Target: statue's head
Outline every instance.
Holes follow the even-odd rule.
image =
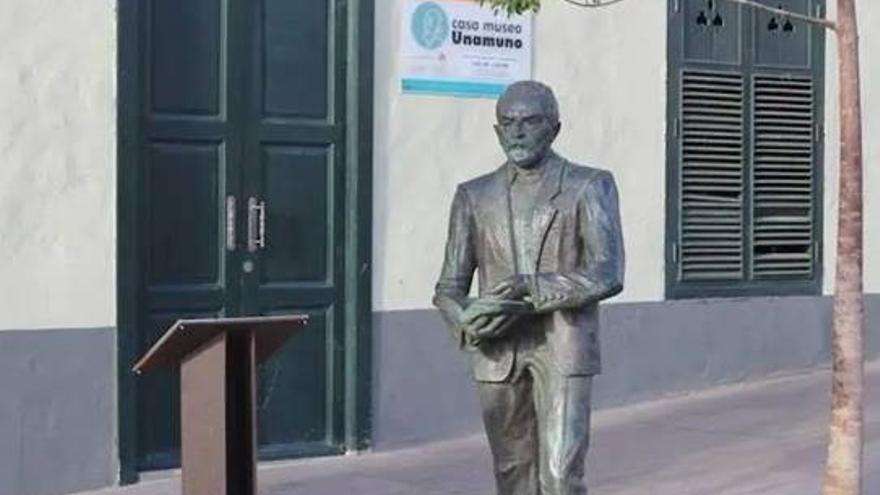
[[[550,151],[552,144],[559,132],[560,128],[558,105],[552,90],[545,84],[534,81],[519,81],[509,86],[498,100],[496,107],[497,122],[495,129],[502,147],[511,163],[521,168],[531,168],[541,163]]]

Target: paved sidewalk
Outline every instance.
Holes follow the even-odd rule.
[[[748,384],[726,386],[710,391],[633,406],[601,411],[594,415],[593,441],[588,460],[590,495],[810,495],[819,493],[825,453],[825,438],[830,398],[830,370],[817,371]],[[415,448],[373,454],[272,463],[261,466],[259,477],[261,495],[489,495],[493,493],[488,451],[481,435]],[[880,388],[880,361],[868,365],[866,383],[865,493],[880,493]],[[179,476],[145,481],[135,486],[91,492],[87,495],[179,495]]]

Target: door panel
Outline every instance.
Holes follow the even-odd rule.
[[[149,45],[150,81],[152,89],[151,113],[157,114],[210,115],[215,116],[220,113],[223,103],[221,96],[225,78],[221,61],[225,59],[225,41],[222,37],[227,2],[222,0],[152,0],[145,3],[147,7]]]
[[[280,310],[274,314],[304,313],[310,315],[309,331],[304,332],[290,342],[260,368],[259,411],[259,440],[265,457],[274,457],[290,450],[291,445],[306,443],[327,443],[332,440],[328,436],[327,420],[333,408],[330,383],[327,378],[332,375],[325,370],[333,349],[334,336],[326,331],[333,326],[328,320],[332,320],[333,308],[316,308],[291,307]]]
[[[222,222],[216,208],[220,202],[223,147],[209,143],[185,143],[153,142],[150,146],[147,186],[150,191],[162,191],[162,195],[149,198],[150,271],[148,279],[151,285],[206,284],[219,284],[222,254],[219,250]]]
[[[329,66],[331,62],[329,55],[330,39],[335,31],[329,30],[331,10],[328,0],[291,1],[275,0],[264,0],[261,19],[264,68],[263,87],[263,113],[267,117],[304,118],[326,119],[328,113],[329,91],[332,87]]]
[[[270,206],[268,221],[268,234],[272,244],[263,254],[261,266],[261,281],[262,285],[309,282],[332,285],[333,265],[331,246],[332,211],[333,205],[329,203],[333,173],[332,148],[321,146],[308,147],[298,146],[267,146],[263,153],[265,196]]]

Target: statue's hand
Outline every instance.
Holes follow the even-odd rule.
[[[505,332],[514,319],[514,315],[528,314],[534,312],[533,304],[522,298],[528,293],[527,285],[522,277],[517,276],[506,279],[488,291],[481,297],[472,301],[459,315],[459,329],[465,336],[468,343],[475,346],[482,340],[489,338],[496,338]]]
[[[525,299],[532,303],[537,313],[544,313],[556,310],[562,308],[567,299],[567,295],[557,292],[553,293],[542,294],[535,296],[529,296]]]
[[[484,327],[489,323],[491,317],[485,316],[481,316],[471,323],[464,323],[460,326],[460,330],[464,336],[464,338],[469,347],[475,348],[479,346],[482,341],[478,335],[478,330]]]
[[[477,337],[482,340],[499,338],[504,336],[513,324],[519,317],[515,315],[500,315],[490,319],[486,325],[476,331]]]
[[[504,300],[498,299],[480,298],[472,301],[462,313],[460,322],[464,325],[470,325],[482,318],[493,316],[501,313]]]
[[[521,300],[530,294],[530,286],[528,277],[523,275],[514,275],[500,282],[487,292],[488,295],[505,299],[516,300]]]
[[[490,294],[472,301],[462,313],[460,319],[461,324],[467,325],[475,322],[482,317],[494,317],[500,315],[530,313],[533,309],[531,302],[521,300],[504,298],[500,296]]]
[[[462,329],[469,344],[476,347],[486,340],[502,337],[516,320],[519,316],[505,314],[501,314],[492,317],[486,316],[480,317],[472,323],[464,326]]]

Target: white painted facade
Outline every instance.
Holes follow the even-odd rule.
[[[534,77],[553,86],[559,98],[563,128],[556,148],[569,159],[614,171],[619,186],[627,256],[626,289],[614,302],[664,301],[666,85],[666,1],[630,1],[602,9],[582,9],[557,1],[548,1],[535,19]],[[449,204],[457,183],[491,170],[504,160],[493,135],[494,101],[400,94],[398,52],[401,0],[377,2],[376,19],[382,19],[376,34],[374,194],[374,309],[378,311],[428,308],[441,262]],[[880,292],[880,259],[870,253],[880,252],[880,172],[874,165],[880,158],[880,142],[870,137],[880,134],[880,116],[869,110],[880,105],[880,62],[866,56],[872,46],[880,46],[880,32],[870,29],[880,22],[880,6],[861,1],[865,167],[865,292]],[[833,34],[828,36],[826,113],[824,293],[833,293],[836,225],[838,136],[836,45]]]
[[[59,441],[80,450],[83,432],[102,427],[105,435],[92,438],[108,450],[96,463],[103,468],[96,479],[105,484],[117,471],[113,419],[97,427],[93,407],[109,418],[116,418],[115,365],[116,285],[117,242],[116,0],[0,0],[0,215],[0,335],[18,339],[15,330],[106,328],[106,339],[86,337],[107,345],[103,356],[73,354],[64,376],[81,376],[98,400],[88,402],[82,421],[63,425],[72,440]],[[620,190],[627,255],[626,289],[615,302],[655,302],[664,300],[666,125],[666,0],[632,0],[601,10],[579,9],[557,0],[549,0],[534,21],[534,77],[552,85],[559,96],[563,129],[556,148],[568,159],[613,170]],[[402,0],[375,0],[373,255],[373,309],[378,312],[428,308],[443,255],[448,211],[456,184],[494,169],[504,161],[493,130],[494,100],[401,95],[398,50]],[[880,46],[880,4],[861,0],[865,169],[865,292],[880,294],[880,116],[873,110],[880,107],[880,59],[873,54]],[[54,429],[58,380],[34,366],[49,360],[36,350],[17,365],[21,375],[6,373],[7,380],[21,383],[20,400],[0,403],[0,419],[33,417],[34,439]],[[836,43],[833,35],[827,36],[824,293],[833,292],[837,202],[837,120]],[[707,309],[692,323],[701,330],[711,324],[714,308]],[[662,337],[659,355],[677,356],[678,348]],[[13,431],[22,438],[20,423],[0,422],[0,433]],[[94,359],[95,372],[84,372],[81,363]],[[26,464],[9,445],[7,458]],[[58,337],[54,332],[25,332],[30,336]],[[401,335],[386,331],[383,346]],[[103,376],[103,389],[88,378]],[[759,331],[750,336],[761,349]],[[800,303],[812,307],[820,303],[810,299]],[[752,356],[744,337],[743,353]],[[396,367],[386,375],[403,376]],[[386,359],[377,366],[394,366]]]
[[[35,2],[3,0],[4,14],[0,20],[0,104],[4,117],[0,122],[0,267],[0,330],[115,326],[116,70],[115,2],[111,0]],[[568,159],[612,169],[619,183],[628,257],[627,287],[617,301],[663,301],[666,67],[666,3],[661,0],[627,2],[601,10],[586,10],[549,0],[535,20],[534,76],[557,89],[564,127],[557,148]],[[399,88],[398,52],[401,0],[376,1],[374,161],[374,310],[379,311],[428,307],[441,259],[449,204],[455,184],[495,168],[503,160],[492,129],[494,106],[493,100],[402,95]],[[880,292],[880,259],[870,253],[880,252],[880,180],[880,143],[871,137],[880,133],[880,117],[869,110],[880,105],[880,63],[864,54],[880,44],[880,32],[870,28],[880,22],[880,6],[861,2],[865,144],[865,292]],[[836,45],[833,34],[828,37],[824,292],[833,291],[837,189]]]
[[[1,0],[0,9],[0,103],[0,289],[0,329],[115,327],[116,281],[115,203],[116,181],[116,17],[114,0],[55,0],[51,1]]]

